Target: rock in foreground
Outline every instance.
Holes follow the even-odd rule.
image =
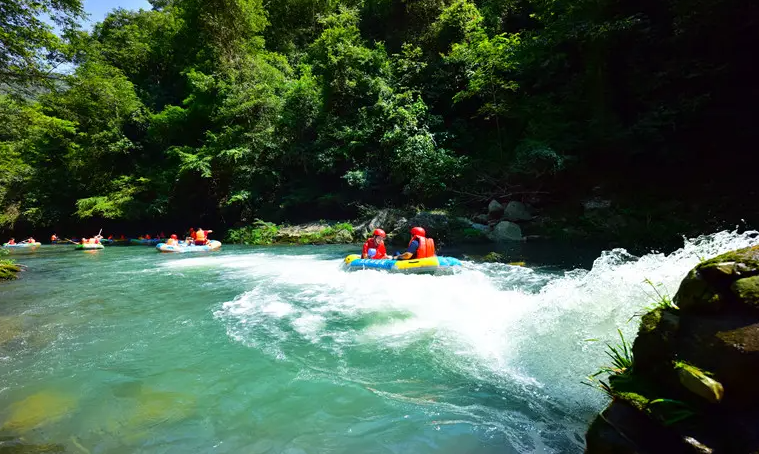
[[[727,253],[701,263],[684,278],[674,300],[674,305],[663,303],[643,317],[637,338],[632,348],[632,364],[609,378],[607,390],[612,397],[611,405],[591,424],[586,435],[587,454],[612,453],[726,453],[745,454],[759,452],[759,322],[759,246]]]

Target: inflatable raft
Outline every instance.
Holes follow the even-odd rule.
[[[451,257],[437,256],[420,259],[403,260],[383,259],[361,259],[360,255],[354,254],[346,257],[343,264],[344,268],[348,270],[377,269],[393,272],[412,273],[451,273],[462,265],[458,259]]]
[[[162,240],[157,238],[152,238],[154,239],[129,239],[129,244],[134,245],[156,245],[162,242]]]
[[[207,245],[202,246],[190,245],[185,245],[183,241],[178,245],[168,245],[164,243],[157,244],[156,248],[159,252],[176,253],[204,252],[217,250],[221,248],[222,243],[212,239]]]
[[[104,246],[101,244],[95,244],[91,243],[83,244],[80,243],[75,245],[75,249],[78,250],[93,250],[104,249]]]
[[[12,244],[4,243],[2,247],[12,250],[33,250],[39,248],[42,244],[38,242],[33,243],[22,243]]]

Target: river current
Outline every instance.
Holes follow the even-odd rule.
[[[607,362],[604,342],[618,342],[617,328],[631,341],[637,330],[640,315],[653,301],[654,289],[645,279],[672,296],[686,272],[701,260],[732,249],[759,244],[755,233],[721,232],[685,242],[677,251],[634,256],[621,249],[602,252],[587,268],[557,268],[527,261],[524,267],[466,262],[461,272],[451,276],[403,275],[376,271],[342,272],[341,259],[353,249],[343,246],[267,247],[223,246],[219,252],[179,255],[160,254],[148,246],[113,247],[86,253],[67,246],[47,246],[17,259],[29,268],[18,281],[0,284],[0,449],[59,449],[42,452],[108,453],[582,453],[586,426],[608,401],[603,393],[581,382]]]

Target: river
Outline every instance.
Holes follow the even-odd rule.
[[[340,259],[352,249],[345,246],[267,247],[224,246],[220,252],[180,255],[157,254],[150,246],[108,247],[103,251],[83,252],[68,246],[44,246],[36,253],[18,257],[29,268],[18,281],[0,284],[0,448],[47,445],[73,453],[496,453],[582,453],[586,426],[607,401],[603,393],[581,382],[607,362],[604,343],[618,341],[617,328],[633,340],[642,310],[652,302],[653,289],[643,281],[647,278],[674,293],[684,274],[702,258],[759,242],[755,233],[721,232],[689,241],[672,254],[650,253],[637,258],[620,249],[602,252],[585,268],[549,266],[527,260],[526,267],[466,262],[460,273],[450,276],[398,275],[377,271],[343,272]]]

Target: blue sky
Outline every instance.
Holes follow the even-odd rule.
[[[148,10],[152,8],[150,4],[147,0],[84,0],[84,6],[85,10],[90,16],[89,21],[85,26],[86,29],[91,29],[92,25],[103,20],[108,13],[114,9],[121,7],[127,9],[132,9],[137,10],[141,8]]]
[[[153,9],[148,0],[84,0],[84,4],[85,12],[89,14],[88,20],[83,22],[83,27],[88,30],[92,30],[93,26],[104,19],[109,12],[119,7],[127,9],[137,10],[141,8],[148,10]],[[43,20],[53,26],[55,33],[59,34],[61,30],[46,17],[42,17]]]

